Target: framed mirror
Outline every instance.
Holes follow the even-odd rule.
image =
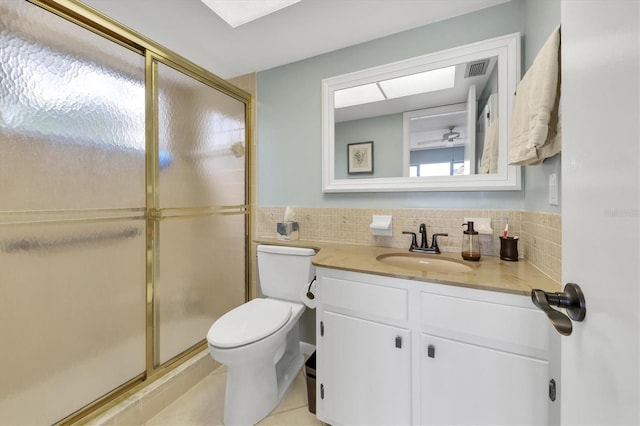
[[[520,75],[520,34],[516,33],[322,80],[322,154],[323,192],[455,191],[520,190],[520,167],[507,165],[508,134],[513,98]],[[349,158],[356,153],[350,146],[372,141],[370,153],[372,164],[368,173],[349,173],[350,165],[361,158]]]

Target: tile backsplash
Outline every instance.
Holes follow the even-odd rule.
[[[523,212],[522,229],[521,237],[526,260],[559,283],[561,283],[561,256],[562,252],[561,235],[561,215],[548,213],[536,212]]]
[[[515,210],[488,210],[444,209],[381,209],[294,207],[299,225],[300,239],[305,240],[333,242],[347,244],[409,248],[412,236],[401,234],[404,230],[418,233],[418,225],[425,222],[430,245],[432,233],[448,233],[448,237],[439,237],[438,242],[442,252],[459,252],[461,246],[463,231],[462,224],[465,218],[490,218],[493,235],[480,235],[481,252],[485,255],[499,255],[499,238],[509,218],[509,234],[520,236],[519,257],[525,259],[557,282],[561,282],[561,242],[560,215],[556,214]],[[285,207],[260,207],[256,209],[255,237],[275,238],[276,222],[283,220]],[[373,215],[393,215],[393,235],[389,237],[373,236],[369,227]]]

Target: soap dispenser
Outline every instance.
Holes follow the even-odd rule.
[[[461,226],[467,226],[467,229],[463,231],[462,253],[461,252],[463,260],[475,261],[479,261],[481,257],[480,249],[479,238],[478,232],[474,230],[474,221],[469,221]]]

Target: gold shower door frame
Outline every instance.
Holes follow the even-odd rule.
[[[154,295],[160,277],[159,260],[160,245],[158,237],[160,233],[159,225],[163,220],[233,215],[249,215],[249,162],[250,154],[248,148],[245,154],[245,204],[239,205],[175,208],[162,208],[159,201],[160,186],[159,179],[159,104],[159,86],[158,65],[163,64],[184,75],[200,82],[214,89],[219,90],[206,76],[198,73],[191,67],[173,61],[165,55],[147,50],[145,55],[146,87],[146,176],[147,258],[147,303],[146,364],[148,377],[156,373],[159,369],[172,368],[174,363],[205,348],[207,343],[204,341],[174,358],[161,364],[159,340],[158,298]],[[245,222],[244,238],[245,248],[245,301],[249,297],[249,222],[248,218]],[[250,146],[249,135],[251,131],[249,124],[250,100],[239,99],[234,96],[235,99],[243,101],[245,105],[245,146]]]
[[[244,292],[246,301],[250,292],[250,243],[251,239],[250,212],[251,164],[253,140],[252,125],[254,121],[251,95],[230,83],[141,35],[125,27],[103,14],[75,0],[26,0],[144,56],[145,60],[145,74],[146,204],[145,211],[146,233],[146,370],[144,374],[133,378],[128,382],[78,411],[61,420],[58,424],[70,424],[81,419],[86,420],[114,405],[120,400],[159,378],[206,347],[205,339],[164,363],[160,364],[159,359],[156,283],[159,278],[159,228],[162,221],[177,218],[193,218],[213,216],[244,215],[244,235],[237,237],[244,239],[245,268],[244,273]],[[245,108],[244,204],[239,205],[184,208],[159,208],[159,181],[158,66],[160,62],[244,104]]]

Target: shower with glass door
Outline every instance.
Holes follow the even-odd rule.
[[[210,325],[225,312],[246,301],[248,285],[248,164],[250,95],[146,39],[70,0],[42,1],[0,0],[0,353],[0,424],[53,424],[143,382],[205,347],[204,338]]]

